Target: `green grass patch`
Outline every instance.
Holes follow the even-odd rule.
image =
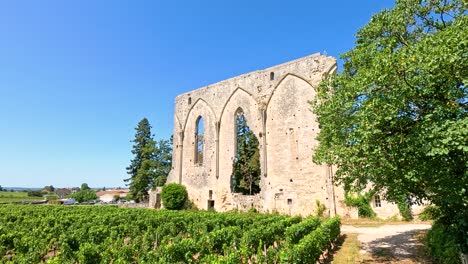
[[[9,192],[1,191],[0,194],[0,203],[4,203],[2,204],[9,203],[16,203],[24,201],[43,200],[43,197],[29,197],[27,193],[28,192]]]
[[[351,234],[346,234],[342,236],[344,240],[337,251],[333,256],[332,262],[330,263],[337,264],[341,264],[358,263],[360,259],[360,243],[358,239],[357,240],[358,234],[353,233],[349,233]]]

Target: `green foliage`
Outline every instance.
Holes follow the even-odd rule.
[[[57,194],[53,193],[49,194],[48,194],[44,196],[44,198],[50,201],[51,200],[57,200],[59,198]]]
[[[454,226],[448,227],[437,221],[427,235],[426,240],[426,246],[428,250],[431,255],[438,263],[447,264],[451,264],[460,263],[459,252],[459,248],[456,241],[456,235],[457,231]]]
[[[44,200],[42,196],[39,197],[35,196],[28,196],[27,192],[15,192],[7,191],[3,191],[1,192],[0,193],[0,203],[16,203],[24,201]]]
[[[127,209],[110,206],[81,207],[53,206],[26,206],[0,205],[0,262],[18,263],[205,263],[315,263],[315,259],[306,259],[312,256],[318,256],[333,243],[339,233],[339,219],[334,218],[322,221],[318,218],[307,218],[306,230],[300,217],[293,217],[270,214],[194,212],[183,211]],[[284,239],[286,230],[294,230],[296,244],[286,243]],[[311,220],[314,227],[309,226]]]
[[[82,190],[73,194],[69,195],[70,198],[74,198],[76,201],[80,203],[92,201],[97,199],[98,198],[95,192],[95,191],[88,189],[90,190]]]
[[[440,209],[436,206],[432,205],[428,205],[430,206],[425,207],[421,213],[419,215],[419,219],[423,221],[436,220],[438,220],[442,215]]]
[[[151,127],[147,119],[145,118],[140,121],[135,129],[136,131],[132,153],[134,156],[129,167],[127,167],[127,172],[131,177],[125,180],[125,182],[129,182],[130,187],[129,196],[137,202],[148,199],[148,191],[152,188],[164,185],[166,178],[170,171],[172,162],[172,152],[171,141],[165,140],[155,141],[151,132]]]
[[[153,179],[152,188],[162,186],[166,183],[167,177],[171,169],[172,165],[172,146],[173,136],[171,136],[170,140],[159,140],[156,144],[154,163],[155,174],[155,178]]]
[[[195,212],[195,211],[199,211],[199,209],[194,202],[187,198],[184,206],[183,207],[184,210]],[[213,208],[210,209],[211,212],[215,212],[215,209]]]
[[[413,220],[412,210],[411,209],[409,201],[408,203],[408,198],[404,196],[401,197],[401,198],[397,200],[397,205],[401,216],[404,221],[409,221]]]
[[[233,185],[232,187],[234,192],[250,195],[260,192],[260,160],[259,142],[256,136],[247,125],[247,121],[242,110],[237,111],[237,121],[236,119],[237,133],[236,139],[237,149],[236,156],[233,165]]]
[[[188,195],[185,186],[175,183],[171,183],[166,185],[162,187],[161,197],[162,201],[165,208],[171,210],[180,210],[184,208],[188,199]]]
[[[39,190],[35,191],[28,191],[27,194],[29,197],[42,197],[46,194],[43,191]]]
[[[318,200],[316,200],[316,215],[320,217],[323,217],[323,215],[326,209],[326,206],[323,204]]]
[[[282,263],[314,263],[318,261],[324,249],[330,249],[332,244],[336,241],[340,234],[341,220],[337,217],[328,220],[324,222],[303,238],[298,243],[291,247],[285,250],[281,256]]]
[[[358,209],[358,213],[359,217],[374,218],[376,215],[372,208],[370,204],[373,196],[376,192],[370,191],[364,194],[359,194],[356,196],[350,195],[349,191],[345,193],[345,199],[344,201],[347,206],[357,207]]]
[[[87,183],[82,183],[80,189],[82,191],[87,190],[91,189],[90,188]]]
[[[317,138],[319,145],[314,154],[314,162],[337,165],[335,182],[352,186],[357,192],[372,183],[376,190],[385,190],[386,200],[397,201],[402,196],[411,197],[418,202],[426,200],[439,207],[447,225],[458,224],[460,219],[468,219],[468,101],[468,57],[466,52],[468,48],[468,21],[466,1],[458,0],[437,1],[421,0],[398,0],[395,7],[381,12],[373,16],[369,23],[358,31],[356,45],[353,49],[341,56],[345,60],[343,72],[324,80],[317,88],[317,95],[312,104],[321,128]],[[465,240],[458,240],[458,244],[465,244]],[[457,237],[463,237],[461,232]]]
[[[285,230],[285,234],[286,242],[289,244],[296,244],[306,235],[310,233],[317,228],[320,224],[320,219],[316,217],[310,217],[300,223],[294,225],[289,227]]]
[[[55,188],[51,185],[47,186],[46,185],[43,189],[43,191],[49,193],[54,192]]]
[[[250,213],[258,213],[258,211],[255,207],[251,207],[248,211]]]

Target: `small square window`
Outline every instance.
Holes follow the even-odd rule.
[[[287,199],[287,201],[288,205],[292,205],[292,199]]]

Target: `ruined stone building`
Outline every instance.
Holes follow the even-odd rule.
[[[245,74],[191,91],[176,97],[175,102],[173,153],[173,166],[167,183],[176,182],[186,186],[190,198],[199,209],[213,208],[217,211],[248,210],[253,207],[262,212],[274,212],[306,215],[315,213],[317,200],[324,204],[331,215],[345,215],[356,216],[356,210],[348,208],[343,203],[343,189],[333,186],[332,179],[333,169],[324,165],[317,165],[312,162],[312,153],[318,143],[315,138],[319,130],[319,126],[308,102],[314,98],[314,89],[324,77],[335,72],[337,68],[336,59],[318,53],[269,68]],[[254,195],[243,195],[232,191],[233,164],[236,153],[236,115],[239,111],[243,112],[249,126],[259,140],[261,176],[259,193]]]

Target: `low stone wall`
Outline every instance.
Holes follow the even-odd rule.
[[[253,208],[257,209],[259,212],[261,209],[262,201],[259,196],[260,195],[243,195],[239,193],[232,193],[231,201],[232,208],[241,211],[247,211]]]

